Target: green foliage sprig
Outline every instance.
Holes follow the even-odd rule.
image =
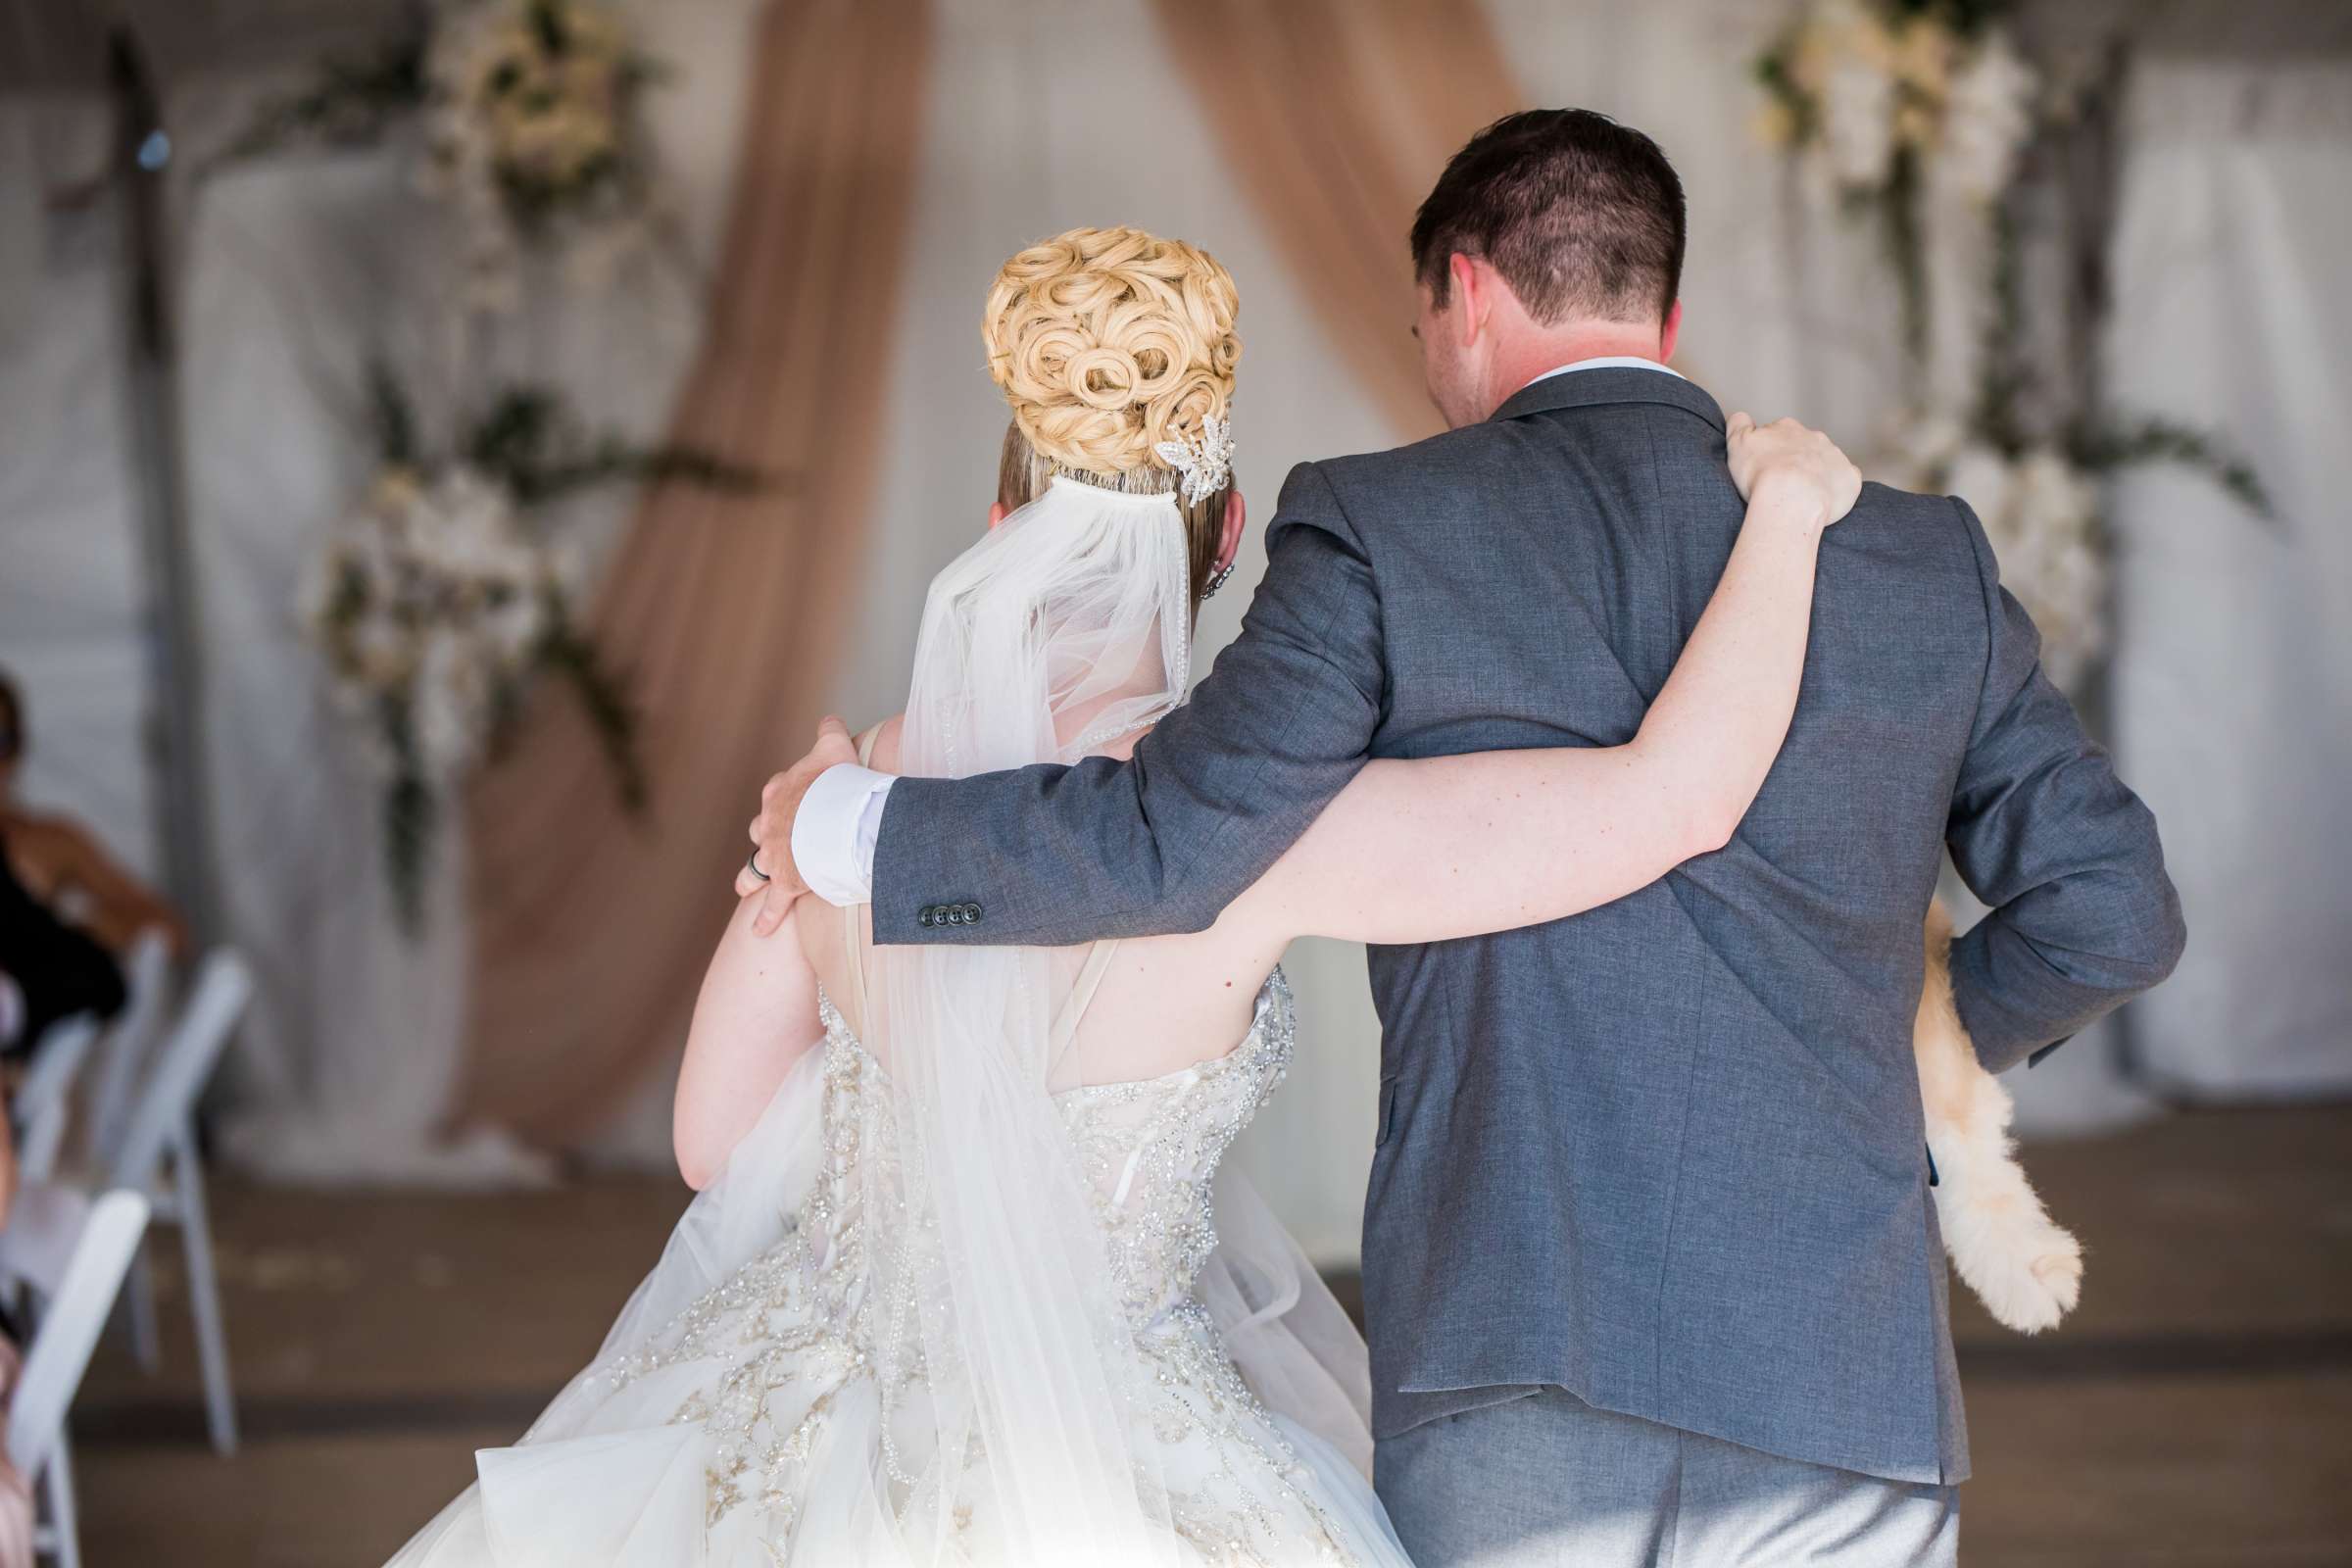
[[[1977,398],[1969,419],[1973,434],[2012,461],[2031,447],[2025,408],[2041,391],[2029,351],[2030,337],[2022,291],[2022,238],[2013,204],[2005,201],[1995,208],[1988,313],[1980,355]],[[2271,497],[2251,462],[2229,449],[2217,434],[2166,416],[2122,417],[2111,414],[2085,414],[2067,422],[2059,445],[2076,466],[2102,476],[2132,466],[2168,462],[2203,472],[2257,518],[2274,522],[2278,516]]]
[[[2067,445],[2071,459],[2085,469],[2102,473],[2136,465],[2164,462],[2180,465],[2208,474],[2223,490],[2258,518],[2276,522],[2278,514],[2272,498],[2252,464],[2230,451],[2212,433],[2160,416],[2123,421],[2088,424],[2073,432]]]
[[[512,386],[498,393],[460,443],[466,462],[503,479],[522,507],[557,500],[583,489],[620,480],[654,483],[678,480],[724,492],[741,493],[760,488],[763,481],[759,471],[726,461],[703,449],[677,444],[639,446],[608,435],[584,439],[556,393],[545,387]]]
[[[459,465],[494,481],[512,497],[517,516],[530,524],[533,509],[607,483],[677,481],[730,493],[747,493],[769,486],[768,476],[701,449],[673,444],[639,446],[609,435],[589,436],[551,388],[511,386],[494,395],[479,415],[463,423],[447,455],[438,458],[421,447],[414,402],[393,372],[378,363],[368,372],[368,406],[378,451],[384,466],[425,473]],[[650,782],[638,745],[639,715],[624,670],[616,669],[575,615],[567,596],[551,580],[541,587],[542,626],[528,658],[528,668],[562,679],[581,705],[625,810],[638,816],[650,804]],[[383,810],[386,863],[397,912],[411,933],[421,927],[425,871],[443,811],[417,736],[412,703],[404,691],[378,696],[373,714],[388,765]],[[504,685],[494,693],[487,757],[493,763],[510,750],[521,713],[521,688]],[[348,581],[329,594],[322,614],[328,622],[348,623],[361,613],[363,591]]]
[[[393,123],[423,108],[430,94],[426,66],[429,37],[423,26],[413,26],[362,57],[330,57],[320,62],[311,84],[295,92],[266,100],[240,133],[210,161],[214,168],[273,154],[297,143],[363,144],[379,139]]]

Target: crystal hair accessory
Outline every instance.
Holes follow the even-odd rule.
[[[1159,442],[1153,447],[1154,455],[1183,475],[1181,492],[1187,502],[1196,505],[1229,485],[1234,448],[1229,421],[1204,414],[1200,437]]]

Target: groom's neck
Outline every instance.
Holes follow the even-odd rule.
[[[1497,346],[1487,390],[1489,415],[1537,377],[1569,365],[1593,358],[1634,357],[1663,362],[1661,334],[1657,326],[1607,320],[1579,320],[1522,333]]]

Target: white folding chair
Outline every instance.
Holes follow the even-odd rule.
[[[49,1518],[35,1538],[36,1547],[45,1548],[62,1568],[80,1568],[70,1446],[64,1440],[65,1420],[124,1274],[148,1223],[150,1204],[141,1195],[120,1190],[107,1193],[91,1205],[71,1257],[42,1309],[10,1406],[6,1430],[7,1453],[21,1474],[39,1485]]]
[[[111,1168],[123,1140],[139,1087],[171,1009],[172,978],[169,936],[162,930],[150,926],[135,936],[123,966],[127,995],[125,1006],[106,1031],[96,1050],[91,1092],[83,1098],[90,1169],[103,1173]],[[133,1258],[130,1273],[118,1299],[118,1309],[125,1317],[134,1355],[150,1374],[161,1367],[160,1326],[152,1274],[144,1248]]]
[[[223,948],[206,955],[175,1023],[156,1053],[148,1078],[131,1111],[110,1164],[110,1185],[144,1195],[158,1223],[176,1223],[180,1230],[211,1441],[216,1450],[226,1455],[237,1448],[235,1411],[195,1125],[195,1106],[251,995],[251,975],[237,954]]]
[[[10,1205],[5,1228],[0,1230],[0,1289],[28,1311],[57,1294],[81,1237],[94,1199],[88,1189],[63,1180],[20,1186]]]
[[[95,1015],[78,1013],[54,1023],[34,1046],[27,1070],[15,1095],[12,1110],[21,1131],[18,1152],[19,1180],[27,1183],[45,1182],[53,1173],[73,1118],[74,1084],[102,1027]]]
[[[121,1144],[139,1083],[158,1034],[169,1014],[172,992],[172,970],[169,938],[162,930],[150,927],[137,933],[123,965],[127,998],[124,1007],[106,1032],[97,1054],[92,1092],[87,1102],[87,1124],[92,1148],[101,1166],[109,1162]]]

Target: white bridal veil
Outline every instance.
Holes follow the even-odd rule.
[[[1077,975],[1068,958],[1038,949],[927,946],[876,953],[879,1016],[867,1036],[894,1083],[898,1162],[866,1161],[868,1183],[898,1182],[910,1223],[874,1254],[884,1313],[908,1317],[905,1340],[884,1328],[883,1385],[893,1381],[892,1353],[923,1356],[936,1428],[929,1466],[903,1521],[921,1558],[954,1535],[948,1512],[980,1491],[1013,1561],[1079,1564],[1175,1562],[1153,1452],[1136,1442],[1126,1403],[1139,1366],[1082,1168],[1052,1099],[1076,1066],[1061,1059],[1055,1025]],[[1079,757],[1092,748],[1156,718],[1183,698],[1189,667],[1188,567],[1181,520],[1172,497],[1126,495],[1061,477],[935,578],[925,608],[901,747],[906,773],[954,777]]]
[[[1140,1442],[1130,1400],[1153,1372],[1137,1353],[1090,1186],[1053,1097],[1081,1081],[1069,1045],[1079,956],[1035,949],[926,946],[879,951],[873,961],[880,1013],[867,1036],[894,1083],[898,1161],[868,1163],[868,1183],[894,1183],[912,1222],[877,1256],[877,1296],[906,1333],[885,1332],[884,1387],[893,1381],[892,1355],[923,1357],[932,1403],[929,1468],[918,1474],[903,1523],[920,1558],[946,1558],[954,1507],[982,1494],[1011,1562],[1090,1564],[1175,1561],[1157,1444]],[[1158,718],[1183,700],[1190,674],[1191,597],[1184,523],[1171,495],[1126,495],[1061,476],[934,580],[926,606],[901,749],[905,772],[955,777],[1041,762],[1069,762]],[[1273,1216],[1236,1179],[1223,1185],[1220,1218],[1232,1232],[1200,1283],[1243,1367],[1270,1405],[1368,1466],[1362,1343]]]

